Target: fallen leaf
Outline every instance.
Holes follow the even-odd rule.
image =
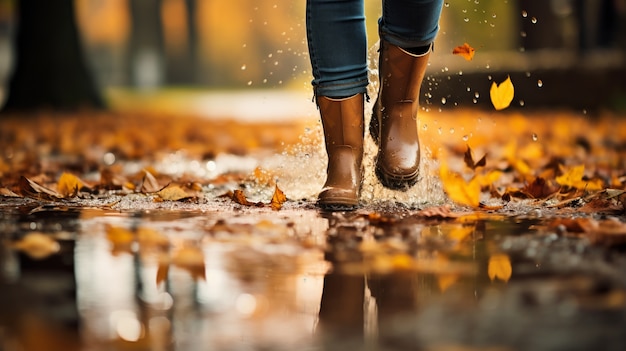
[[[252,202],[247,199],[243,191],[238,189],[231,192],[233,193],[227,193],[229,194],[231,199],[237,203],[241,205],[248,206],[262,207],[265,205],[261,202]]]
[[[7,197],[19,197],[21,196],[17,194],[10,190],[11,189],[6,188],[2,187],[4,188],[0,188],[0,196]]]
[[[490,89],[490,95],[491,101],[493,105],[496,110],[500,110],[504,109],[508,107],[512,101],[514,96],[514,87],[509,75],[506,80],[499,84],[496,84],[496,82],[493,82]]]
[[[57,184],[57,190],[64,198],[68,198],[75,197],[80,189],[83,187],[84,183],[76,176],[68,172],[64,172],[60,177]]]
[[[432,218],[441,219],[453,219],[459,217],[459,215],[451,212],[451,207],[448,205],[441,206],[436,206],[427,208],[419,211],[416,215],[420,217]]]
[[[140,188],[140,191],[145,194],[154,193],[155,193],[163,189],[164,187],[160,185],[155,176],[148,170],[144,170],[144,174]]]
[[[283,204],[287,199],[283,191],[281,191],[276,184],[274,193],[272,197],[270,205],[273,210],[279,210],[281,209]]]
[[[512,268],[509,256],[505,254],[494,254],[489,258],[488,267],[488,274],[489,278],[493,281],[497,279],[502,280],[500,281],[508,282],[511,277],[512,273]]]
[[[54,201],[62,199],[63,197],[60,193],[45,187],[21,175],[19,182],[20,193],[24,196],[46,200],[50,200]]]
[[[585,174],[585,168],[584,164],[582,164],[568,169],[560,165],[561,171],[564,173],[561,175],[556,177],[556,181],[559,185],[578,189],[593,190],[600,190],[603,188],[603,184],[601,180],[587,180],[583,179]]]
[[[464,43],[463,45],[455,47],[452,52],[454,55],[458,55],[463,57],[464,58],[468,61],[472,60],[476,50],[467,43]]]
[[[178,201],[194,197],[193,195],[189,194],[183,189],[179,185],[171,184],[155,193],[163,200],[168,201]]]

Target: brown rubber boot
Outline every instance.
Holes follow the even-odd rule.
[[[387,188],[405,191],[416,183],[418,179],[420,156],[417,122],[420,88],[428,62],[431,48],[421,55],[415,55],[387,42],[381,41],[381,46],[379,60],[379,71],[380,83],[378,97],[374,106],[370,126],[370,134],[379,147],[376,162],[376,174],[381,183]]]
[[[317,204],[322,208],[328,210],[348,210],[355,209],[358,205],[362,174],[363,143],[364,133],[364,94],[359,94],[343,99],[333,99],[321,96],[317,99],[324,131],[325,143],[328,156],[327,178],[322,190],[319,194]]]

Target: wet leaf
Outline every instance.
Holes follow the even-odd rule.
[[[287,201],[287,199],[285,195],[281,189],[280,190],[276,184],[274,193],[272,197],[270,205],[273,210],[280,210],[282,207],[283,203]]]
[[[427,208],[419,211],[416,215],[420,217],[423,217],[437,219],[451,219],[458,218],[459,215],[451,212],[451,207],[448,205],[441,206],[436,206]]]
[[[452,53],[455,55],[458,55],[464,58],[468,61],[471,61],[473,58],[476,50],[467,43],[463,43],[465,44],[458,46],[454,48]]]
[[[258,207],[262,207],[265,205],[261,202],[252,202],[247,199],[243,191],[238,189],[224,195],[228,197],[229,197],[235,202],[241,205],[248,206]]]
[[[489,258],[488,267],[488,274],[489,278],[493,281],[497,279],[506,282],[508,282],[511,277],[512,273],[512,268],[509,256],[505,254],[494,254]]]
[[[508,107],[512,101],[514,96],[514,87],[511,80],[509,75],[506,80],[499,84],[496,84],[496,82],[493,82],[490,89],[490,95],[491,101],[493,105],[496,110],[500,110],[504,109]]]
[[[50,236],[42,233],[33,232],[27,234],[18,241],[13,244],[13,247],[23,252],[32,258],[39,260],[44,259],[58,252],[60,249],[59,243]]]
[[[64,172],[60,177],[57,186],[58,191],[63,197],[68,198],[75,197],[80,189],[84,186],[84,183],[76,176],[68,172]]]
[[[144,170],[144,176],[141,184],[140,191],[143,193],[147,194],[151,193],[155,193],[163,189],[164,187],[160,185],[155,176],[148,170]]]

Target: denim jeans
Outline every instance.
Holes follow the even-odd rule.
[[[346,97],[366,92],[368,83],[367,48],[364,8],[364,0],[307,0],[306,13],[306,24],[308,45],[313,77],[312,85],[316,96],[325,96],[333,98]],[[439,29],[439,19],[444,0],[382,0],[382,16],[378,22],[380,39],[402,48],[412,48],[426,46],[433,42]]]

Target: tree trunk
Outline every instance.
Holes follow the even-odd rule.
[[[63,110],[71,110],[81,107],[104,108],[105,104],[86,65],[82,50],[75,17],[74,0],[39,1],[35,0],[21,0],[16,2],[18,14],[18,25],[16,39],[16,64],[9,83],[8,98],[2,110],[31,110],[45,108]]]

